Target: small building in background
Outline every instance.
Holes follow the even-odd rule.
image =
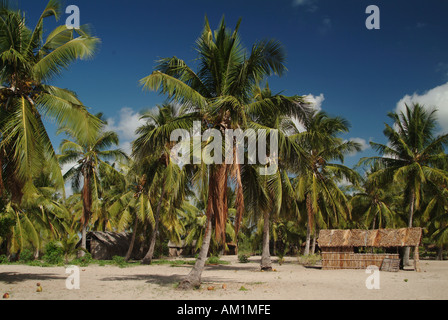
[[[177,243],[173,241],[169,241],[168,244],[169,253],[169,257],[182,257],[190,256],[194,255],[197,242],[196,240],[193,240],[191,244],[186,244],[185,240],[181,240],[181,242]]]
[[[131,240],[131,234],[124,233],[106,232],[88,232],[86,236],[86,244],[87,250],[91,255],[93,259],[98,260],[111,260],[115,256],[120,256],[125,257],[129,248]],[[78,241],[77,247],[81,246],[81,241]]]
[[[333,269],[365,269],[370,266],[376,266],[384,271],[398,271],[400,266],[401,256],[404,247],[414,247],[414,269],[420,272],[419,263],[419,247],[422,235],[422,228],[404,228],[402,229],[355,230],[321,230],[319,234],[318,242],[322,255],[322,269],[328,270]],[[382,248],[385,253],[373,253],[373,248]],[[365,253],[359,253],[364,249]],[[367,252],[372,250],[372,253]]]

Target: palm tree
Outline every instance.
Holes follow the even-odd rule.
[[[140,170],[147,178],[146,182],[148,193],[151,197],[158,196],[158,200],[154,218],[153,228],[148,251],[142,261],[143,264],[150,264],[153,258],[162,211],[173,214],[173,210],[181,204],[184,198],[187,182],[185,170],[178,167],[170,158],[171,150],[173,144],[170,140],[171,131],[175,128],[188,126],[189,117],[182,117],[174,105],[158,106],[158,112],[148,112],[143,115],[142,119],[146,120],[146,124],[138,128],[136,132],[138,136],[133,145],[133,153],[136,163],[142,169]],[[169,199],[169,205],[165,206],[162,204]]]
[[[0,5],[0,77],[1,81],[0,92],[0,163],[2,164],[0,172],[0,180],[6,184],[0,183],[0,196],[6,188],[14,203],[20,203],[24,194],[36,192],[32,182],[33,176],[37,175],[44,164],[48,166],[56,180],[56,187],[62,191],[64,184],[55,152],[42,120],[42,117],[56,121],[57,126],[67,126],[79,135],[86,134],[85,126],[88,122],[91,126],[98,127],[100,123],[94,119],[72,91],[47,84],[56,76],[60,76],[75,60],[92,58],[100,39],[92,37],[87,26],[83,26],[78,29],[69,29],[64,25],[57,27],[44,38],[44,23],[48,17],[60,18],[61,6],[59,0],[50,0],[33,30],[28,27],[24,12],[10,8],[7,2],[2,1]]]
[[[387,187],[387,185],[378,180],[374,180],[369,176],[380,169],[377,164],[369,170],[367,177],[363,184],[361,192],[356,192],[350,200],[352,208],[352,217],[356,216],[363,220],[362,222],[362,226],[367,228],[370,226],[371,229],[391,227],[392,228],[396,227],[396,223],[395,219],[397,215],[394,209],[394,205],[398,202],[398,196],[394,190],[394,186]]]
[[[181,207],[182,212],[181,216],[181,220],[184,230],[184,244],[190,246],[194,246],[193,251],[199,251],[203,243],[203,238],[205,234],[207,221],[206,210],[206,204],[207,194],[202,194],[196,195],[190,197],[189,201],[184,202]],[[230,207],[233,205],[234,199],[229,199],[229,215],[226,224],[226,240],[229,242],[236,242],[235,236],[234,224],[233,220],[236,213],[235,208]],[[217,255],[224,250],[228,249],[227,244],[221,245],[212,235],[210,247],[210,254]],[[231,194],[229,198],[234,198],[234,192],[230,188],[229,193]]]
[[[377,162],[385,168],[372,174],[372,178],[379,176],[389,182],[401,182],[405,185],[404,192],[408,207],[408,227],[412,228],[415,210],[420,208],[423,187],[429,183],[448,183],[448,173],[439,167],[442,161],[446,161],[447,155],[443,153],[443,148],[448,144],[448,134],[435,136],[434,132],[436,128],[436,109],[428,110],[422,105],[414,104],[410,108],[407,104],[404,111],[397,113],[389,113],[389,117],[393,120],[393,126],[386,124],[383,132],[388,140],[388,145],[372,142],[371,145],[381,156],[360,159],[360,164],[368,164]],[[406,247],[403,258],[404,265],[409,265],[409,247]]]
[[[448,243],[448,225],[447,221],[448,205],[448,188],[446,183],[436,184],[427,183],[424,192],[424,199],[425,205],[423,206],[424,210],[422,215],[423,221],[427,223],[427,230],[429,234],[429,238],[436,244],[438,249],[437,258],[439,260],[443,260],[443,249]],[[441,164],[440,168],[446,170],[448,167],[448,162],[446,162]]]
[[[3,219],[9,219],[12,223],[9,227],[5,226],[9,229],[6,245],[9,253],[16,253],[28,247],[34,248],[35,254],[35,258],[38,258],[40,250],[45,242],[59,239],[65,235],[69,229],[69,220],[70,214],[66,207],[61,203],[55,187],[55,182],[49,172],[44,168],[42,172],[35,178],[33,182],[36,187],[36,192],[28,195],[22,202],[20,206],[11,201],[8,201],[4,210],[4,215]]]
[[[314,229],[316,218],[322,226],[325,224],[324,213],[328,213],[328,218],[333,218],[336,222],[340,214],[345,220],[349,211],[348,200],[338,185],[338,181],[347,180],[355,184],[359,177],[356,172],[342,164],[334,163],[329,162],[335,160],[344,161],[344,156],[348,153],[360,150],[360,145],[352,141],[344,141],[338,137],[339,134],[348,132],[348,124],[345,119],[338,117],[330,117],[324,112],[315,112],[303,122],[305,131],[291,137],[298,144],[308,152],[307,164],[298,168],[298,175],[296,178],[296,191],[300,200],[306,200],[307,216],[308,214],[306,245],[304,255],[310,254],[311,235],[314,235],[315,229]]]
[[[286,70],[284,65],[285,55],[282,46],[275,40],[261,41],[253,45],[251,51],[247,52],[241,44],[239,36],[240,20],[233,32],[229,31],[223,19],[215,33],[211,29],[207,18],[204,29],[196,44],[199,70],[195,72],[182,60],[177,57],[162,59],[154,72],[140,81],[145,89],[156,91],[160,91],[195,115],[205,129],[214,128],[224,133],[226,129],[245,129],[247,125],[247,114],[257,111],[273,114],[277,112],[291,115],[295,115],[301,111],[297,101],[292,100],[287,103],[273,103],[284,100],[280,95],[253,102],[252,93],[255,86],[266,77],[273,74],[282,75]],[[244,209],[244,200],[240,166],[235,164],[214,164],[209,166],[208,172],[207,226],[202,248],[196,263],[189,275],[182,282],[179,288],[191,288],[200,285],[203,271],[212,233],[212,221],[214,221],[215,235],[221,242],[225,242],[225,227],[228,212],[227,201],[227,189],[230,175],[235,181],[237,197],[236,231],[238,231]]]
[[[83,183],[81,195],[82,205],[82,215],[81,219],[82,235],[81,248],[86,249],[86,231],[92,214],[98,210],[98,201],[93,201],[100,199],[100,179],[99,172],[102,170],[114,171],[115,169],[105,160],[124,161],[129,157],[120,149],[108,150],[113,146],[118,146],[119,142],[118,136],[115,132],[109,131],[108,132],[102,131],[97,132],[94,139],[85,139],[76,135],[72,130],[65,128],[61,129],[74,141],[64,139],[61,143],[60,149],[61,153],[59,160],[61,164],[76,164],[65,173],[64,178],[72,181],[72,186],[75,190],[79,190],[81,179]],[[96,205],[92,209],[92,204]]]
[[[125,179],[126,185],[120,196],[115,199],[114,200],[107,210],[114,218],[116,229],[120,232],[131,229],[132,231],[131,241],[125,258],[128,262],[132,255],[137,235],[139,229],[139,225],[145,224],[145,222],[154,220],[151,201],[147,188],[147,179],[146,175],[138,176],[137,168],[130,158],[130,165],[126,168]]]
[[[246,191],[245,200],[251,208],[250,212],[257,213],[262,213],[263,225],[263,239],[261,265],[261,269],[265,271],[273,270],[270,255],[270,218],[281,214],[285,216],[292,214],[298,217],[299,213],[296,199],[288,172],[289,168],[299,165],[306,156],[303,149],[289,138],[299,132],[292,119],[279,113],[275,114],[271,114],[264,112],[260,113],[256,112],[250,114],[249,127],[259,129],[278,130],[279,142],[278,156],[282,160],[279,164],[279,170],[273,175],[264,177],[257,174],[251,167],[243,166],[243,178],[246,183],[245,189]],[[260,101],[275,96],[279,97],[279,94],[273,95],[267,83],[264,89],[257,87],[254,93],[254,101]],[[309,111],[305,99],[298,97],[290,97],[280,96],[283,98],[276,103],[294,100],[300,103],[302,112],[299,120],[305,119]]]

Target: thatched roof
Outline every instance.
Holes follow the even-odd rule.
[[[421,240],[422,230],[421,228],[405,228],[401,229],[389,229],[367,230],[320,230],[318,243],[321,248],[324,247],[395,247],[418,246]]]

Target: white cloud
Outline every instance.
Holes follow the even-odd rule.
[[[132,150],[131,143],[136,137],[135,131],[141,126],[145,124],[145,121],[140,119],[141,115],[137,112],[130,108],[126,107],[120,110],[118,117],[118,119],[112,118],[107,119],[108,124],[106,127],[106,131],[115,131],[119,135],[120,141],[120,148],[129,155]]]
[[[301,6],[309,4],[309,3],[313,1],[311,0],[294,0],[293,3],[294,6]]]
[[[327,17],[323,19],[319,28],[318,29],[318,30],[321,35],[325,35],[326,34],[331,30],[332,26],[332,20],[329,18]]]
[[[318,111],[321,111],[322,109],[322,105],[325,100],[324,94],[320,94],[319,96],[315,96],[311,94],[305,96],[305,100],[309,103],[310,103],[313,108]]]
[[[360,152],[362,152],[370,148],[370,146],[369,142],[362,138],[356,137],[354,138],[350,138],[349,141],[351,141],[356,142],[360,144],[361,148]],[[358,152],[355,151],[355,152],[350,153],[348,156],[355,156]]]
[[[144,124],[144,120],[140,120],[141,115],[130,108],[126,107],[120,110],[119,115],[119,119],[116,125],[116,118],[111,118],[107,120],[108,124],[106,130],[114,131],[118,133],[122,139],[127,140],[133,140],[135,137],[135,132],[137,128]]]
[[[63,165],[62,164],[61,171],[64,176],[72,167],[73,167],[78,163],[76,162],[70,162],[72,163],[67,163]]]
[[[125,152],[126,154],[130,155],[132,152],[132,141],[124,141],[126,142],[121,142],[120,145],[121,150]]]
[[[306,102],[308,102],[312,108],[313,109],[317,111],[321,111],[322,109],[322,105],[325,100],[324,94],[320,94],[319,96],[315,96],[311,94],[307,94],[309,95],[304,96]],[[293,119],[293,121],[299,131],[300,132],[304,132],[305,130],[304,126],[302,125],[298,119]]]
[[[70,162],[72,163],[67,163],[63,165],[62,164],[61,171],[64,176],[70,169],[76,165],[77,165],[77,162]],[[69,181],[65,183],[65,193],[67,198],[74,194],[71,183],[71,181]]]
[[[350,141],[356,142],[360,144],[361,146],[361,151],[364,151],[370,148],[370,146],[369,141],[368,143],[365,139],[361,138],[358,138],[358,137],[356,138],[351,138]]]
[[[396,112],[402,112],[405,108],[405,103],[409,106],[417,103],[423,105],[427,108],[437,108],[437,120],[443,132],[448,132],[448,82],[444,84],[435,88],[429,90],[421,95],[415,93],[411,96],[412,95],[407,95],[402,98],[397,104],[396,108]]]
[[[307,7],[307,11],[312,12],[314,12],[318,10],[317,1],[319,0],[293,0],[292,5],[295,7]]]

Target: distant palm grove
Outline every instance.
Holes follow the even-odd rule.
[[[108,131],[102,114],[90,114],[75,92],[52,85],[53,78],[62,75],[75,61],[93,58],[100,41],[86,26],[71,30],[62,24],[53,30],[47,30],[44,23],[49,19],[58,19],[62,11],[60,1],[50,0],[37,22],[29,21],[22,10],[13,9],[6,3],[0,4],[0,263],[18,260],[25,255],[41,260],[48,248],[61,247],[68,261],[87,252],[86,237],[89,231],[125,232],[132,238],[126,259],[132,259],[132,252],[139,251],[141,263],[146,264],[168,254],[167,242],[190,245],[196,262],[190,273],[180,284],[180,288],[191,288],[199,285],[207,256],[223,254],[236,246],[238,254],[261,255],[261,270],[272,270],[271,256],[316,254],[318,231],[324,229],[362,229],[422,227],[424,231],[423,244],[428,256],[444,259],[444,246],[448,244],[448,179],[447,134],[440,134],[436,124],[437,106],[406,105],[402,112],[385,115],[384,134],[387,144],[370,142],[378,156],[362,159],[354,169],[344,165],[344,157],[361,150],[361,144],[341,138],[351,127],[346,119],[315,110],[303,95],[285,96],[270,90],[268,79],[286,74],[284,47],[276,40],[263,40],[245,49],[240,38],[240,22],[230,30],[223,19],[214,32],[206,18],[202,33],[195,44],[197,58],[193,68],[178,57],[162,58],[140,83],[142,89],[160,93],[167,101],[141,116],[146,123],[137,129],[131,155],[121,151],[117,133]],[[227,129],[265,129],[268,135],[278,129],[278,172],[269,176],[259,175],[261,165],[237,164],[191,164],[179,168],[170,157],[173,146],[170,136],[174,129],[191,130],[195,121],[200,121],[203,131],[213,128],[223,132]],[[52,120],[64,138],[60,146],[53,146],[43,120]],[[73,195],[65,195],[65,187],[70,182]],[[205,149],[210,140],[201,143]],[[70,170],[62,172],[62,165]]]

